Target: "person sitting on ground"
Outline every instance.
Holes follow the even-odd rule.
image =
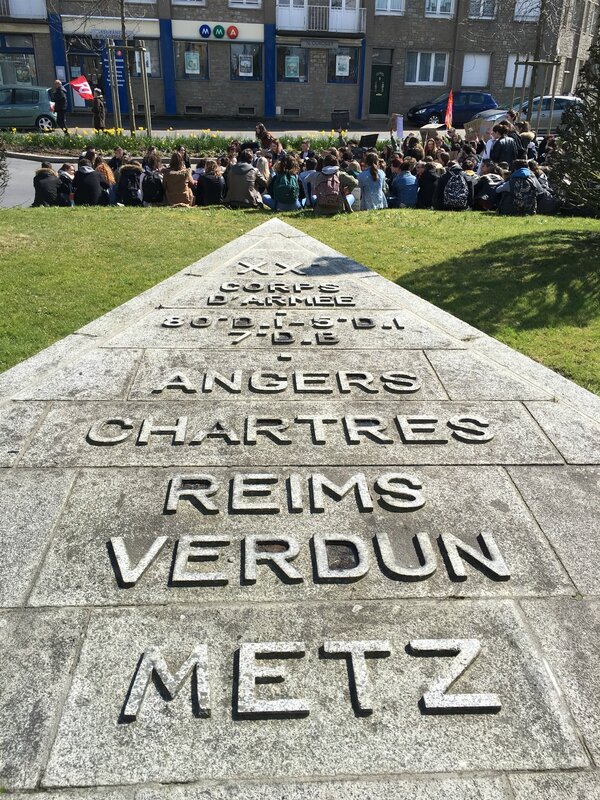
[[[537,159],[537,146],[535,133],[532,131],[523,131],[520,135],[521,144],[525,151],[523,158],[528,161]]]
[[[416,207],[418,186],[417,179],[410,171],[411,164],[407,161],[400,162],[400,159],[393,159],[391,164],[392,172],[394,176],[390,188],[390,197],[388,202],[389,208],[412,208]]]
[[[350,193],[358,184],[358,180],[347,173],[340,171],[337,157],[328,152],[322,160],[321,169],[317,168],[317,173],[314,184],[315,193],[312,198],[315,214],[330,216],[340,213],[351,212],[355,197]]]
[[[371,210],[387,208],[388,205],[385,193],[386,185],[385,173],[379,167],[379,159],[377,153],[368,153],[365,160],[365,168],[358,177],[358,184],[361,190],[360,201],[360,210]]]
[[[118,179],[118,172],[121,167],[125,161],[127,156],[123,148],[119,146],[114,148],[113,157],[108,161],[108,165],[111,169],[116,179]]]
[[[474,190],[474,209],[482,211],[491,211],[496,210],[500,197],[496,192],[496,188],[504,181],[497,166],[490,159],[486,159],[481,162],[480,168],[479,177]]]
[[[423,170],[418,180],[417,202],[416,207],[422,209],[431,209],[433,205],[438,179],[437,166],[436,162],[425,162]]]
[[[227,192],[224,201],[226,205],[236,208],[255,208],[262,204],[262,192],[266,189],[267,183],[264,178],[252,164],[254,157],[252,150],[247,149],[239,152],[237,164],[229,167],[227,181]]]
[[[61,181],[57,174],[49,162],[44,161],[36,172],[33,180],[33,184],[35,192],[32,207],[49,206],[54,206],[59,205],[59,192],[61,188]]]
[[[151,145],[147,148],[142,160],[142,168],[145,170],[149,163],[150,158],[155,155],[158,155],[158,151],[156,147]]]
[[[96,206],[102,204],[106,195],[109,185],[99,172],[94,169],[91,162],[87,159],[80,159],[73,183],[74,195],[74,204],[77,206]]]
[[[310,143],[309,139],[302,139],[300,147],[300,152],[299,157],[302,162],[306,161],[311,156],[309,155],[310,151]]]
[[[256,137],[260,143],[261,149],[269,149],[272,143],[276,138],[268,131],[263,123],[257,124],[255,129]]]
[[[297,176],[298,166],[296,159],[290,154],[276,163],[274,167],[275,173],[268,187],[267,193],[263,195],[263,204],[275,211],[286,211],[297,210],[301,209],[300,196],[300,188]]]
[[[269,183],[273,175],[271,168],[271,161],[264,156],[259,156],[255,161],[254,165],[267,184]]]
[[[61,182],[57,197],[58,205],[67,207],[73,205],[74,199],[73,181],[75,174],[75,169],[73,164],[65,162],[58,171],[58,176]]]
[[[191,171],[191,161],[187,152],[186,148],[183,144],[177,145],[177,147],[175,152],[179,153],[182,159],[185,168]]]
[[[162,204],[164,200],[164,190],[162,168],[162,164],[158,152],[154,152],[147,157],[141,184],[142,192],[142,201],[144,206],[158,206]]]
[[[317,173],[316,169],[317,165],[317,160],[313,157],[304,160],[304,170],[297,176],[302,187],[305,200],[305,205],[308,207],[312,207],[312,198],[314,194],[314,186]]]
[[[473,181],[468,179],[460,165],[455,161],[451,161],[448,165],[445,174],[440,177],[437,183],[436,190],[434,197],[434,208],[438,210],[443,210],[464,211],[473,206]]]
[[[92,163],[94,168],[103,178],[109,185],[109,189],[105,192],[105,196],[102,197],[101,204],[109,204],[114,205],[117,201],[117,189],[115,177],[107,163],[103,161],[101,156],[98,154]]]
[[[166,203],[168,206],[185,207],[191,207],[194,203],[194,184],[191,175],[191,170],[185,166],[184,159],[180,150],[176,149],[172,154],[170,161],[169,166],[163,170],[163,185]]]
[[[117,193],[118,201],[125,206],[142,206],[142,196],[141,185],[143,170],[140,162],[130,159],[121,166],[117,183]]]
[[[510,177],[496,188],[496,192],[502,196],[498,206],[498,213],[502,215],[515,215],[522,216],[535,214],[537,210],[538,198],[544,194],[544,190],[524,159],[519,159],[512,162]]]
[[[196,186],[196,205],[203,206],[220,205],[223,201],[226,189],[224,179],[221,173],[221,169],[215,159],[206,159],[204,172],[199,177]]]

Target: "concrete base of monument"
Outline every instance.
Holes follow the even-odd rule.
[[[14,797],[101,800],[387,800],[393,797],[430,800],[600,800],[600,588],[600,399],[275,218],[0,376],[0,648],[0,782]]]

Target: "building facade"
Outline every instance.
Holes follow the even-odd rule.
[[[572,92],[598,23],[598,0],[300,0],[131,0],[127,2],[126,34],[129,40],[144,40],[152,111],[159,115],[201,117],[239,117],[326,120],[334,109],[350,111],[351,120],[387,117],[449,90],[487,90],[501,103],[510,102],[516,77],[517,87],[527,84],[528,74],[514,62],[536,52],[538,43],[543,58],[561,61],[556,78],[557,93]],[[0,0],[0,83],[49,84],[57,77],[65,81],[84,74],[93,87],[100,86],[111,104],[106,52],[107,38],[123,44],[118,3],[113,0]],[[136,112],[143,110],[138,53],[132,63]],[[127,107],[123,78],[124,53],[117,50],[117,69],[122,109]],[[550,93],[552,73],[540,70],[539,93]],[[76,94],[70,98],[72,111],[85,110],[85,103]]]

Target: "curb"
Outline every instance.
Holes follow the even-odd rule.
[[[50,163],[77,163],[79,156],[59,156],[48,154],[26,153],[8,151],[5,151],[7,158],[39,162],[46,161]]]

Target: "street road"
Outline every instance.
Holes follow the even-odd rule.
[[[0,203],[0,207],[7,208],[21,206],[29,206],[33,203],[34,194],[32,181],[36,170],[41,164],[32,161],[8,158],[7,160],[9,168],[9,184]]]

